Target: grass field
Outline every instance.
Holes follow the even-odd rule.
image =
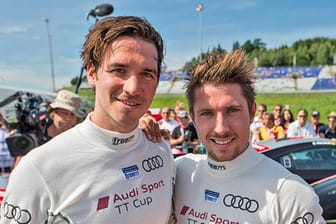
[[[273,107],[277,102],[283,105],[288,105],[292,111],[296,120],[296,114],[298,109],[303,108],[307,109],[310,115],[313,110],[319,110],[321,114],[321,122],[326,123],[328,114],[332,111],[336,111],[336,92],[300,92],[296,93],[258,93],[256,98],[257,104],[263,103],[267,105],[268,111],[272,111]],[[151,108],[161,108],[167,106],[174,108],[175,104],[177,100],[184,102],[185,106],[188,107],[186,99],[183,95],[157,95],[152,103]]]

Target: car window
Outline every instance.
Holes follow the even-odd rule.
[[[336,149],[329,147],[323,147],[319,148],[313,148],[295,152],[291,152],[278,158],[278,160],[284,167],[292,169],[298,169],[303,170],[307,169],[311,170],[334,169],[336,169]]]

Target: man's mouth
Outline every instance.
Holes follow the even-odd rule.
[[[227,140],[220,140],[212,139],[212,141],[219,145],[226,145],[232,142],[234,138],[231,138]]]
[[[125,100],[118,100],[124,104],[132,107],[138,105],[137,103]]]

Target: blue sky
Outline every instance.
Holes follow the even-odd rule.
[[[296,40],[318,37],[336,38],[336,1],[330,0],[211,0],[109,0],[102,1],[94,0],[1,0],[0,27],[0,86],[9,86],[27,89],[52,90],[52,84],[46,18],[50,19],[49,25],[52,42],[52,52],[56,85],[57,89],[69,84],[72,78],[79,75],[81,66],[80,53],[82,44],[89,28],[96,21],[91,17],[87,21],[87,15],[90,10],[101,4],[109,3],[114,6],[113,16],[124,15],[134,15],[144,17],[161,33],[165,42],[165,62],[169,70],[173,70],[181,68],[183,64],[199,54],[201,48],[200,39],[200,19],[202,23],[202,50],[211,49],[219,44],[230,51],[234,42],[238,40],[241,44],[248,40],[259,38],[265,43],[267,48],[279,47],[284,44],[290,45]],[[195,10],[199,4],[203,4],[204,9],[201,14]]]

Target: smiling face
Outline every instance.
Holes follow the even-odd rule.
[[[297,117],[299,125],[302,127],[304,127],[307,121],[307,112],[303,110],[299,110],[298,113]]]
[[[291,113],[287,110],[285,110],[284,112],[284,116],[283,114],[285,120],[288,121],[290,121],[292,117]]]
[[[258,116],[261,120],[265,111],[266,113],[265,107],[261,105],[258,106],[257,114],[258,112]]]
[[[248,148],[249,135],[249,127],[255,114],[256,106],[254,102],[251,113],[249,111],[247,100],[242,94],[240,84],[219,84],[215,85],[207,84],[202,87],[196,87],[194,98],[196,99],[194,103],[193,112],[191,116],[196,128],[198,135],[207,151],[210,158],[216,161],[229,161],[234,159]]]
[[[138,39],[130,37],[121,37],[108,46],[104,56],[102,65],[97,70],[97,74],[91,64],[87,67],[88,75],[87,75],[89,84],[94,87],[96,92],[95,107],[91,119],[94,123],[101,127],[109,130],[123,133],[131,131],[138,126],[139,119],[148,109],[155,94],[158,82],[158,70],[157,51],[154,44]]]

